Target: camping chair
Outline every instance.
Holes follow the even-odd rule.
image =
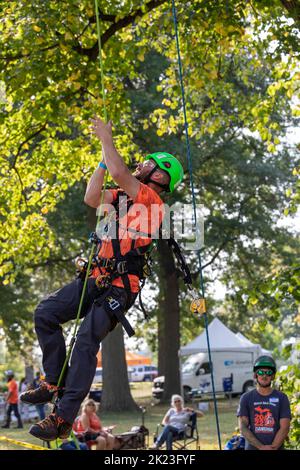
[[[173,440],[173,449],[178,450],[188,450],[190,445],[195,443],[196,450],[200,450],[200,446],[199,435],[197,425],[197,415],[195,412],[191,414],[189,422],[185,426],[185,428],[183,432],[179,434],[179,436]],[[154,436],[154,444],[158,437],[160,428],[164,426],[162,424],[158,424],[157,427],[156,432]],[[165,447],[165,444],[161,447]]]

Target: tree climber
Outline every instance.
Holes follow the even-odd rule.
[[[49,416],[32,426],[29,432],[36,437],[49,441],[59,438],[64,439],[70,434],[73,422],[77,415],[81,403],[89,392],[96,369],[96,356],[101,342],[119,321],[130,335],[134,333],[124,313],[132,306],[140,289],[140,281],[144,276],[145,260],[151,244],[151,240],[160,228],[163,217],[163,203],[160,196],[163,191],[172,192],[183,179],[183,168],[175,157],[163,151],[148,155],[143,163],[138,164],[136,171],[132,174],[115,148],[113,139],[111,121],[107,125],[99,117],[92,120],[92,130],[102,143],[103,159],[89,181],[84,200],[86,204],[97,209],[100,203],[106,168],[119,189],[105,190],[103,197],[103,203],[110,208],[105,220],[110,220],[113,214],[115,223],[115,237],[111,236],[111,223],[106,223],[104,232],[100,236],[93,234],[97,248],[83,301],[81,314],[84,318],[80,326],[63,386],[57,387],[58,381],[66,356],[66,350],[61,325],[76,317],[84,282],[82,276],[45,298],[38,306],[35,312],[35,328],[43,355],[43,366],[46,377],[38,389],[26,391],[19,397],[24,403],[38,404],[50,402],[57,398],[57,405]],[[152,212],[151,208],[155,205],[160,210]]]

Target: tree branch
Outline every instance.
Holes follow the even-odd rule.
[[[239,237],[236,235],[237,236],[232,236],[228,235],[222,243],[216,252],[212,257],[210,261],[203,266],[202,265],[202,270],[203,270],[208,266],[212,264],[219,255],[220,253],[225,247],[229,242],[233,241],[238,240]],[[242,213],[243,209],[248,202],[254,195],[253,193],[247,195],[240,204],[240,205],[237,217],[236,216],[236,221],[239,222],[242,215]]]
[[[281,0],[281,3],[284,7],[290,14],[291,17],[297,21],[300,21],[300,4],[299,0]]]
[[[204,265],[202,266],[202,270],[203,270],[208,266],[212,264],[219,255],[220,253],[230,241],[234,241],[238,239],[238,237],[236,236],[234,237],[227,237],[222,243],[215,253],[212,257],[211,260]]]
[[[75,258],[79,256],[82,256],[82,253],[78,253],[66,258],[50,258],[47,260],[43,262],[32,264],[30,264],[30,268],[37,268],[42,267],[51,266],[55,264],[69,263],[70,261],[74,261]],[[75,270],[75,264],[74,266],[74,272]]]
[[[0,60],[5,60],[6,62],[10,62],[18,59],[25,58],[32,56],[35,53],[44,52],[55,48],[59,46],[59,43],[56,43],[41,49],[32,51],[26,54],[24,54],[20,53],[13,56],[0,56]]]
[[[113,22],[115,22],[116,18],[116,15],[107,14],[103,13],[99,6],[98,10],[99,14],[99,18],[104,21]],[[96,15],[93,15],[93,16],[89,18],[89,23],[92,24],[96,23]]]
[[[140,8],[117,21],[114,20],[117,18],[112,15],[106,15],[102,13],[102,19],[113,22],[108,28],[101,36],[101,42],[102,48],[106,42],[118,31],[133,23],[135,19],[139,16],[143,16],[164,3],[168,0],[152,0],[147,3],[145,11]],[[88,57],[92,60],[96,60],[99,52],[98,41],[90,48],[84,48],[79,45],[73,47],[73,50],[77,51],[79,54],[84,55]]]
[[[26,208],[28,209],[27,197],[26,194],[24,186],[22,179],[18,170],[14,165],[13,167],[12,167],[16,174],[18,178],[20,184],[21,190],[21,196],[23,197],[25,204]]]
[[[46,128],[47,124],[46,122],[42,127],[29,136],[21,143],[19,145],[17,152],[11,165],[11,168],[15,168],[15,167],[17,160],[21,153],[22,147],[31,140],[42,132]]]

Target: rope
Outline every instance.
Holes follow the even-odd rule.
[[[175,0],[172,0],[172,10],[175,33],[176,44],[179,75],[182,99],[185,135],[187,151],[187,157],[189,176],[192,195],[193,212],[195,229],[197,228],[197,224],[196,203],[193,173],[191,153],[186,108],[185,91],[184,87],[181,56],[179,38],[177,15]],[[205,325],[209,359],[210,366],[214,405],[218,438],[219,448],[221,451],[221,442],[219,420],[213,372],[212,363],[210,343],[208,329],[208,323],[207,314],[204,312]],[[198,259],[200,278],[200,289],[202,298],[205,298],[204,280],[203,279],[201,254],[199,248],[197,255],[198,255]]]
[[[93,242],[89,255],[84,282],[77,314],[75,321],[74,331],[72,336],[68,350],[58,381],[57,386],[60,387],[62,383],[71,354],[76,338],[77,332],[79,327],[80,317],[81,313],[88,280],[90,270],[94,254],[95,246]],[[104,85],[104,70],[102,56],[101,34],[101,30],[99,17],[99,13],[98,0],[95,0],[95,5],[97,28],[97,33],[99,53],[100,76],[102,97],[103,105],[103,110],[105,122],[107,122],[107,118],[106,97]],[[100,208],[102,206],[106,187],[107,183],[107,178],[108,176],[106,171],[102,190],[100,202]],[[97,227],[100,219],[101,213],[99,209],[97,218],[96,227]]]

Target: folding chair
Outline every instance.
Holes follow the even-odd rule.
[[[180,450],[188,450],[190,445],[195,444],[196,450],[200,450],[200,445],[199,434],[197,426],[197,415],[195,412],[191,414],[189,422],[185,426],[184,431],[181,432],[178,437],[173,439],[173,449]],[[160,427],[163,427],[163,425],[159,424],[157,426],[156,432],[154,436],[154,442],[156,442],[159,433]],[[161,447],[161,448],[165,448],[165,444]]]

